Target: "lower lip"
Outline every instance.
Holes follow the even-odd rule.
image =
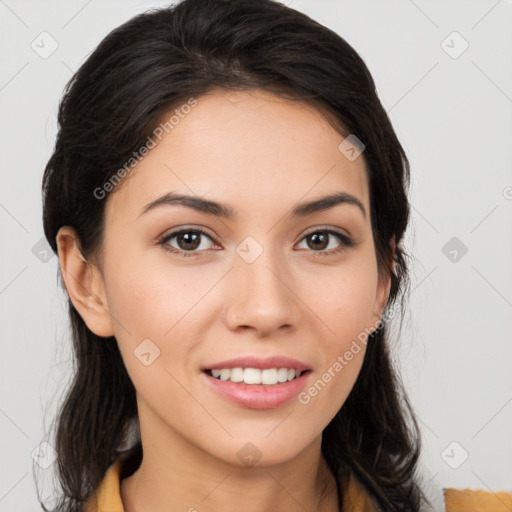
[[[300,377],[287,382],[274,385],[261,385],[240,383],[236,383],[229,381],[223,381],[211,376],[202,370],[201,375],[213,389],[221,395],[227,398],[239,406],[254,409],[274,409],[279,407],[288,402],[299,394],[304,387],[311,372],[309,370],[302,373]]]

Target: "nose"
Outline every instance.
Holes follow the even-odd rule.
[[[297,293],[297,283],[293,282],[292,274],[287,267],[284,261],[269,250],[264,250],[256,260],[250,263],[240,257],[236,256],[233,270],[229,274],[229,295],[230,299],[225,310],[225,319],[230,329],[234,330],[251,329],[255,331],[258,337],[266,337],[279,330],[288,330],[297,328],[301,314],[301,300]]]

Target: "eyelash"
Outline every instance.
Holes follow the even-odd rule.
[[[215,251],[211,249],[198,251],[185,251],[176,249],[168,244],[169,241],[176,236],[182,233],[192,232],[201,234],[211,239],[215,244],[216,242],[207,232],[200,228],[187,228],[183,229],[177,230],[165,235],[158,240],[158,244],[166,251],[180,256],[187,257],[195,256],[199,253],[204,252],[209,253]],[[319,233],[326,233],[332,235],[334,235],[340,239],[341,243],[339,248],[328,251],[315,251],[311,250],[311,252],[320,256],[332,256],[356,245],[352,238],[331,229],[319,229],[305,234],[301,241],[310,236]]]

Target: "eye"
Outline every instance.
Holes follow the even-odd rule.
[[[318,230],[317,230],[305,235],[302,240],[305,240],[308,248],[319,255],[324,255],[326,256],[338,253],[346,249],[354,246],[355,242],[348,236],[330,229],[326,229]],[[333,236],[339,240],[338,244],[331,245]],[[324,250],[331,246],[331,250]]]
[[[172,232],[166,235],[158,242],[162,247],[166,251],[178,254],[185,257],[197,255],[198,252],[210,252],[209,248],[205,248],[201,238],[205,237],[212,241],[214,240],[203,230],[199,228],[187,228]],[[176,241],[177,247],[175,247],[170,243],[174,238]]]
[[[158,243],[164,250],[184,257],[195,256],[202,252],[210,253],[212,249],[204,246],[202,238],[206,238],[212,242],[214,242],[213,238],[205,231],[200,228],[186,228],[171,232],[160,239]],[[348,236],[331,229],[318,229],[302,237],[301,242],[305,240],[308,247],[315,255],[327,256],[335,254],[354,246],[355,242]],[[336,238],[338,239],[338,244],[336,244],[329,250],[325,250],[331,246],[331,242]],[[176,245],[172,244],[173,240]]]

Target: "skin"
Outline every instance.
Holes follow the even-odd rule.
[[[344,403],[362,366],[365,345],[307,405],[295,399],[278,408],[258,410],[240,407],[224,399],[202,381],[200,368],[239,355],[285,355],[307,363],[311,369],[306,390],[342,356],[364,329],[373,330],[383,312],[389,293],[390,279],[379,277],[371,226],[368,182],[363,155],[351,162],[337,148],[345,138],[334,130],[318,110],[303,103],[288,101],[262,91],[229,92],[216,90],[198,99],[198,105],[173,128],[108,197],[101,257],[87,263],[78,251],[79,243],[71,226],[61,228],[57,237],[61,269],[70,298],[89,328],[99,336],[116,336],[125,365],[136,389],[144,457],[140,468],[120,485],[125,512],[172,510],[209,511],[338,510],[335,483],[321,455],[321,433]],[[160,207],[140,216],[143,206],[169,191],[200,196],[230,205],[239,215],[228,221],[178,205]],[[212,238],[203,235],[195,256],[185,257],[165,251],[157,241],[163,234],[185,227],[203,227]],[[366,216],[354,205],[344,204],[297,219],[288,215],[296,203],[318,198],[341,190],[356,196],[364,205]],[[323,227],[349,235],[357,244],[333,255],[319,255],[344,245],[332,234],[324,246],[305,236]],[[254,238],[264,251],[253,263],[247,263],[235,250],[248,235]],[[133,354],[138,345],[148,337],[161,353],[148,367]],[[250,441],[262,456],[254,466],[246,466],[236,453]],[[166,243],[185,253],[188,246],[175,237]]]

